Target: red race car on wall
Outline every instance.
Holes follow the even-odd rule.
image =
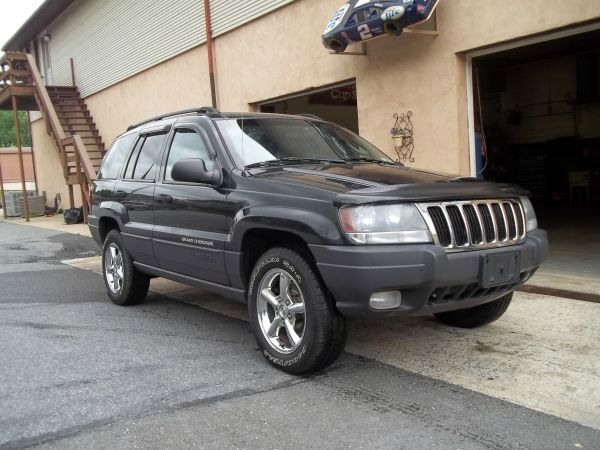
[[[351,0],[338,9],[327,25],[322,36],[323,43],[325,47],[339,53],[344,51],[349,43],[364,41],[386,34],[397,36],[401,34],[404,28],[428,20],[438,4],[438,0],[405,0],[387,1],[365,0]]]

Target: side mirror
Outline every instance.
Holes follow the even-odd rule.
[[[207,171],[204,160],[200,159],[188,159],[184,160],[180,160],[173,165],[171,173],[171,177],[174,181],[185,182],[199,183],[215,185],[220,185],[222,181],[222,175],[220,170]]]

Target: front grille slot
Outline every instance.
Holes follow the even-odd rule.
[[[437,236],[441,245],[445,247],[452,245],[452,240],[450,230],[441,207],[437,206],[438,207],[430,207],[428,210],[430,216],[433,222]]]
[[[486,248],[490,248],[519,243],[525,238],[525,223],[523,210],[519,200],[476,200],[474,201],[457,201],[417,204],[419,209],[425,218],[436,243],[450,251]]]
[[[506,226],[502,212],[502,210],[499,203],[493,203],[492,208],[497,228],[497,236],[499,241],[505,241],[507,238]]]
[[[468,242],[468,238],[466,225],[459,210],[458,206],[454,205],[451,205],[446,208],[451,224],[453,232],[454,230],[455,242],[455,246],[465,246]]]
[[[516,228],[516,224],[514,215],[513,210],[510,203],[506,202],[503,205],[504,211],[507,219],[508,225],[508,235],[511,240],[515,239],[518,237]]]
[[[486,238],[486,243],[491,243],[496,240],[496,236],[495,229],[491,214],[488,205],[484,204],[479,204],[478,207],[481,215],[485,230]]]
[[[471,244],[479,244],[483,242],[482,227],[480,223],[475,209],[473,205],[468,204],[463,206],[463,210],[469,226],[471,237]]]
[[[524,223],[524,216],[522,212],[521,205],[517,203],[513,203],[514,208],[516,217],[517,228],[518,232],[518,236],[521,237],[524,235],[525,226]]]

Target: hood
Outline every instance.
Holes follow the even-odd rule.
[[[343,165],[319,165],[311,164],[253,169],[251,172],[254,177],[265,178],[275,181],[298,183],[305,185],[314,185],[318,187],[328,186],[331,190],[344,191],[365,188],[372,188],[392,185],[422,183],[441,182],[450,181],[456,177],[417,170],[399,166],[384,165],[373,163],[359,163]]]
[[[527,191],[512,185],[501,184],[479,181],[472,179],[397,166],[385,165],[374,163],[359,163],[343,165],[305,165],[274,167],[255,169],[250,171],[253,177],[270,181],[327,190],[337,193],[338,203],[343,204],[362,203],[366,202],[373,203],[403,200],[417,201],[474,199],[479,198],[508,198],[528,195]]]

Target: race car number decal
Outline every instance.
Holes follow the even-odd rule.
[[[368,24],[362,24],[357,27],[357,31],[358,31],[362,40],[366,40],[372,38],[373,36],[369,27]]]

